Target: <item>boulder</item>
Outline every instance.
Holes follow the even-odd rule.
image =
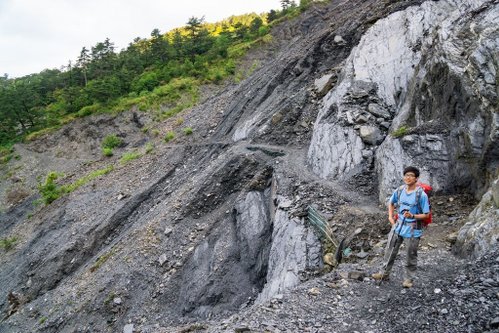
[[[134,325],[132,324],[129,324],[125,325],[123,329],[123,333],[133,333],[134,329]]]
[[[318,79],[316,79],[314,83],[315,87],[316,90],[319,97],[322,97],[327,94],[327,93],[332,87],[335,81],[335,75],[333,74],[327,74]]]
[[[379,105],[374,103],[370,103],[368,106],[368,112],[377,117],[379,117],[385,119],[390,119],[391,117],[390,113]]]
[[[336,35],[334,38],[334,43],[339,44],[346,44],[346,42],[341,35]]]
[[[371,145],[375,145],[380,143],[383,139],[383,138],[380,131],[377,127],[371,126],[361,126],[360,129],[359,133],[361,138],[364,143]]]

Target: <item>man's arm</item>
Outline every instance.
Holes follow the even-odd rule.
[[[394,214],[395,208],[394,204],[390,202],[388,206],[388,218],[391,225],[394,225],[395,223]]]
[[[417,220],[424,219],[428,218],[429,217],[429,213],[413,214],[407,212],[403,215],[409,218],[413,218]]]
[[[429,201],[427,196],[424,192],[420,199],[420,204],[422,208],[423,212],[416,214],[409,214],[412,216],[408,216],[406,217],[411,217],[418,220],[424,219],[428,218],[430,214]]]

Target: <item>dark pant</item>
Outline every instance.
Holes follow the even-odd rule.
[[[399,250],[401,245],[405,240],[407,243],[407,257],[405,273],[405,279],[413,280],[417,269],[417,254],[420,238],[410,237],[412,238],[404,238],[400,236],[395,233],[393,233],[389,240],[385,254],[385,271],[388,275],[393,266],[394,262]]]

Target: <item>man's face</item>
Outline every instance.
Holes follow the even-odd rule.
[[[406,185],[412,185],[416,183],[417,181],[417,179],[414,173],[412,172],[406,172],[408,173],[404,174],[403,180]]]

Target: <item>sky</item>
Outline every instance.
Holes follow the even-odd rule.
[[[216,22],[233,15],[255,12],[261,13],[280,8],[280,0],[162,0],[0,0],[0,75],[7,73],[10,78],[36,73],[46,69],[58,68],[76,60],[83,46],[89,49],[109,37],[118,51],[124,48],[137,37],[148,38],[153,29],[157,28],[163,33],[177,27],[184,26],[190,17],[205,17],[205,22]]]

